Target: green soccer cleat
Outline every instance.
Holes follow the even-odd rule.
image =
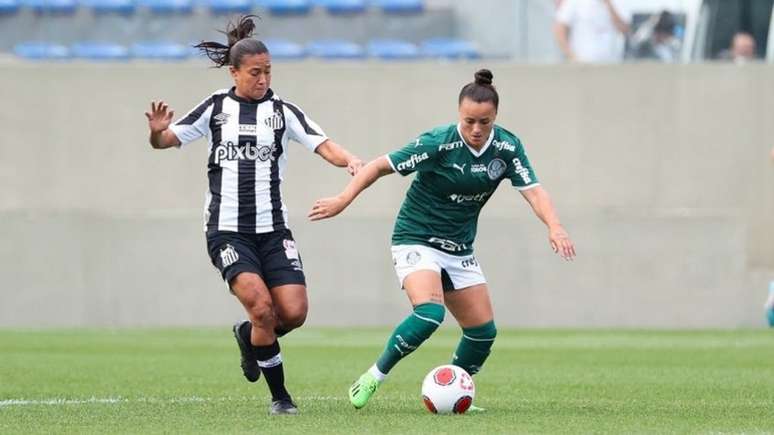
[[[349,399],[353,406],[357,409],[363,408],[378,388],[380,383],[375,377],[368,372],[366,372],[354,383],[352,385],[349,390]]]
[[[471,404],[467,411],[467,412],[472,413],[479,413],[486,412],[486,409],[484,408],[478,407],[476,406]]]

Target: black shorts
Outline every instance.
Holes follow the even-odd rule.
[[[220,272],[225,282],[229,284],[234,277],[243,272],[257,273],[262,278],[268,288],[289,284],[297,284],[306,285],[302,262],[290,230],[284,229],[268,233],[256,234],[221,231],[207,234],[207,246],[212,263]]]

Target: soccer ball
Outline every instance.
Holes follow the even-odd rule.
[[[442,365],[431,370],[426,376],[422,385],[422,397],[425,405],[430,412],[440,414],[456,413],[461,414],[466,412],[471,405],[475,394],[475,387],[472,377],[462,368],[452,365]]]

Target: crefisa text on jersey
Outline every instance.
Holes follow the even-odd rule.
[[[412,169],[419,163],[429,158],[428,153],[423,153],[421,154],[412,154],[410,158],[407,160],[398,164],[396,168],[398,170]]]
[[[274,152],[276,148],[274,144],[266,145],[258,145],[248,142],[242,145],[235,144],[230,141],[219,145],[214,149],[215,157],[215,163],[218,164],[224,160],[234,161],[237,160],[257,160],[266,161],[275,159]]]
[[[501,151],[504,150],[512,152],[515,152],[516,148],[513,144],[503,141],[492,140],[492,145],[496,148]]]

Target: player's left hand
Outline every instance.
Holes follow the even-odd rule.
[[[359,171],[364,165],[364,162],[360,159],[356,157],[352,157],[352,159],[347,162],[347,169],[348,173],[352,176],[356,175]]]
[[[309,213],[308,216],[311,221],[316,221],[336,216],[347,207],[348,203],[340,196],[320,199],[315,202],[312,209]]]
[[[560,225],[555,227],[549,228],[549,238],[550,244],[554,252],[560,255],[564,260],[570,261],[574,259],[576,255],[574,244],[565,230]]]

